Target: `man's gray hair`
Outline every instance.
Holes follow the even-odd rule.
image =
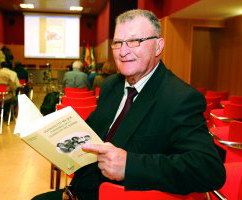
[[[79,60],[75,60],[77,61],[74,61],[72,65],[73,69],[82,69],[83,65],[83,63]]]
[[[161,26],[159,21],[156,15],[152,12],[147,10],[136,9],[134,10],[130,10],[123,13],[116,18],[116,25],[130,21],[131,21],[136,17],[144,17],[148,19],[150,21],[154,28],[154,30],[158,37],[162,36],[161,35]]]

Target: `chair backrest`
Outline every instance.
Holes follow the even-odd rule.
[[[227,118],[238,119],[242,119],[242,104],[235,104],[231,103],[224,106],[224,116],[229,117]]]
[[[235,121],[232,121],[229,126],[228,137],[228,141],[231,142],[236,142],[241,144],[241,148],[242,146],[242,122],[233,120]],[[226,158],[225,162],[227,163],[234,162],[242,162],[242,148],[240,149],[238,149],[227,146],[226,151]]]
[[[4,84],[0,84],[0,93],[6,93],[7,91],[7,85]]]
[[[56,106],[56,110],[59,110],[63,108],[68,107],[62,104],[57,104]]]
[[[82,98],[89,97],[93,96],[93,91],[82,92],[78,92],[66,91],[65,94],[65,96],[75,98]]]
[[[87,87],[81,88],[70,88],[66,87],[65,89],[65,93],[68,92],[66,93],[71,92],[87,92],[88,90],[88,88]]]
[[[209,90],[207,91],[206,92],[206,96],[214,97],[215,96],[220,96],[221,98],[221,100],[227,100],[229,95],[229,92],[227,91],[217,91]]]
[[[19,81],[21,85],[25,85],[26,83],[26,79],[19,79]]]
[[[209,120],[210,118],[210,113],[213,108],[213,103],[211,103],[207,104],[207,106],[205,112],[203,113],[206,120]]]
[[[231,96],[230,98],[230,102],[236,104],[242,104],[242,96]]]
[[[225,163],[225,167],[227,176],[226,181],[222,188],[218,191],[220,192],[229,200],[241,200],[242,198],[242,162],[239,162],[235,163]],[[219,198],[217,198],[213,195],[210,193],[211,200],[216,200]]]
[[[96,98],[99,98],[100,88],[101,87],[95,87],[95,94]]]
[[[83,120],[86,120],[91,113],[92,112],[96,109],[97,105],[91,105],[93,106],[79,107],[73,107],[73,108]]]
[[[66,97],[67,96],[63,97],[62,98],[61,100],[62,104],[67,105],[69,105],[77,107],[86,106],[95,105],[97,102],[97,100],[95,96],[88,97],[84,98],[76,98]]]
[[[213,104],[212,109],[220,108],[222,106],[220,105],[221,97],[219,96],[205,96],[205,98],[207,102],[207,104],[213,103],[211,104]]]
[[[99,200],[149,200],[204,200],[204,194],[200,194],[196,193],[186,196],[181,195],[177,195],[163,192],[154,190],[144,191],[129,191],[124,189],[124,186],[122,186],[106,182],[105,182],[100,185],[99,192]]]

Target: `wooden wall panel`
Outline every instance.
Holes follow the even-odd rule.
[[[216,85],[215,84],[217,81],[217,62],[216,64],[218,47],[217,37],[216,36],[221,32],[217,29],[213,28],[195,27],[193,33],[193,45],[192,56],[191,79],[191,85],[197,88],[203,88],[212,90],[216,89]]]
[[[237,17],[231,18],[226,21],[225,28],[219,36],[218,58],[217,63],[218,67],[217,76],[217,90],[226,90],[230,91],[230,95],[242,95],[242,15]]]
[[[169,18],[167,17],[161,20],[161,22],[164,26],[163,29],[165,42],[165,46],[163,54],[163,59],[167,67],[170,69],[178,76],[186,82],[189,83],[191,82],[191,73],[192,51],[193,31],[194,27],[224,27],[223,21],[219,20],[215,20],[189,19],[181,19]]]

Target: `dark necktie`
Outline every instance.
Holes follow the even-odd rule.
[[[128,95],[124,106],[121,112],[114,123],[113,124],[107,136],[106,137],[105,141],[108,142],[110,142],[115,134],[115,132],[125,115],[127,113],[131,106],[133,102],[134,97],[138,94],[137,90],[136,89],[132,87],[128,87],[127,90],[128,88]]]

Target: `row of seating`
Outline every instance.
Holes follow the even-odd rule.
[[[88,88],[65,88],[64,93],[64,94],[60,99],[60,103],[56,105],[56,110],[59,110],[63,108],[68,106],[72,106],[72,107],[83,120],[86,120],[90,114],[92,112],[96,109],[97,103],[97,99],[99,95],[100,88],[95,88],[95,92],[91,91],[88,91]],[[55,189],[59,189],[60,185],[60,177],[61,171],[57,167],[52,164],[51,165],[51,173],[50,188],[53,189],[54,187],[54,181],[55,179]],[[55,172],[56,174],[55,178],[54,178]]]
[[[229,92],[213,91],[206,91],[199,88],[197,89],[204,94],[207,101],[207,108],[204,115],[207,121],[210,133],[213,136],[215,145],[216,145],[218,150],[224,161],[227,173],[227,179],[225,184],[220,191],[222,194],[226,196],[226,199],[230,199],[237,200],[242,199],[242,176],[241,172],[242,160],[242,96],[231,96],[229,99]],[[224,199],[222,198],[216,197],[212,194],[210,194],[212,200],[215,199]]]

